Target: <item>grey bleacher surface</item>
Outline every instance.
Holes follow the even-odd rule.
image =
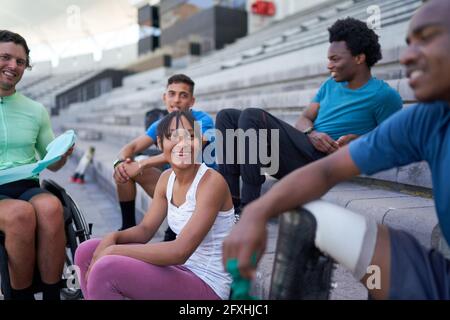
[[[53,74],[40,74],[35,76],[32,72],[27,72],[16,88],[25,95],[40,102],[49,110],[55,106],[55,99],[58,94],[77,85],[83,81],[102,71],[83,71],[81,72],[77,72]]]
[[[42,82],[51,77],[51,76],[52,75],[48,74],[30,75],[27,71],[17,86],[18,90],[25,91],[29,88]]]
[[[197,64],[182,70],[170,70],[158,69],[129,76],[124,79],[124,85],[108,93],[84,103],[73,104],[61,114],[59,122],[64,122],[64,127],[72,127],[84,132],[86,137],[98,137],[121,145],[143,133],[144,115],[151,108],[164,108],[161,98],[163,93],[166,79],[169,73],[182,72],[192,76],[192,72],[198,75],[194,77],[196,84],[195,94],[197,98],[195,108],[206,111],[215,116],[222,108],[234,108],[261,107],[292,125],[299,115],[309,103],[320,85],[329,75],[326,69],[327,29],[337,18],[352,16],[362,20],[368,17],[367,8],[375,2],[367,0],[357,1],[330,1],[321,5],[316,9],[300,13],[240,40],[224,49],[205,57]],[[381,44],[394,37],[397,41],[389,41],[394,44],[389,47],[383,47],[383,59],[373,69],[373,74],[379,78],[384,79],[401,94],[406,106],[416,101],[407,83],[403,67],[399,63],[399,58],[404,46],[404,35],[393,32],[406,27],[407,21],[420,4],[421,0],[380,0],[375,3],[381,8],[382,25],[379,31]],[[420,164],[404,168],[381,173],[372,177],[381,180],[427,188],[431,187],[428,168]],[[222,66],[224,59],[231,60],[237,57],[248,61],[224,70]],[[202,66],[207,66],[205,73],[200,72]],[[42,88],[39,83],[29,88]],[[49,78],[46,83],[53,80]]]
[[[140,73],[124,78],[124,85],[87,102],[73,104],[52,121],[63,129],[75,128],[81,139],[77,144],[81,151],[89,145],[95,145],[97,149],[95,164],[97,180],[115,197],[115,189],[112,177],[112,162],[123,145],[144,132],[144,114],[152,108],[165,108],[161,99],[167,77],[175,73],[184,73],[192,77],[196,83],[195,93],[196,101],[194,108],[206,111],[214,117],[222,108],[236,108],[261,107],[292,125],[315,94],[320,85],[329,75],[327,69],[328,27],[338,18],[350,16],[363,20],[368,18],[367,7],[375,3],[381,7],[382,28],[378,32],[383,51],[383,59],[372,70],[376,77],[385,80],[400,93],[406,108],[416,101],[399,60],[404,44],[408,20],[423,1],[417,0],[386,0],[372,1],[366,0],[330,1],[316,8],[295,15],[239,40],[223,49],[200,59],[200,61],[184,69],[159,69]],[[396,191],[412,190],[421,194],[431,189],[431,178],[428,166],[422,162],[370,176],[360,176],[358,181],[364,184],[344,184],[332,189],[324,198],[359,212],[365,212],[379,222],[406,229],[416,234],[422,243],[429,246],[432,228],[437,223],[436,219],[421,220],[425,214],[434,213],[434,205],[431,199],[407,195]],[[260,271],[261,280],[257,291],[265,297],[270,276],[270,269]],[[145,212],[150,201],[142,190],[138,189],[137,209],[141,214]],[[45,89],[38,83],[52,81],[50,77],[44,81],[26,82],[27,89]],[[269,265],[273,259],[273,243],[277,237],[271,239],[269,254],[264,257],[265,265]],[[403,197],[409,197],[411,206],[404,206],[401,201]],[[384,199],[384,205],[380,205],[379,199]],[[362,199],[354,194],[365,195]]]
[[[327,28],[337,19],[349,16],[364,20],[369,17],[366,10],[375,1],[329,1],[326,11],[321,10],[297,14],[267,29],[262,30],[242,39],[220,51],[213,53],[207,58],[189,67],[187,73],[194,77],[209,72],[214,72],[224,68],[230,68],[294,51],[327,42],[328,38]],[[407,21],[411,16],[413,12],[421,4],[421,0],[376,0],[376,5],[380,6],[382,19],[382,29],[392,25]]]

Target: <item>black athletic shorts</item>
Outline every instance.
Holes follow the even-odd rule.
[[[8,183],[6,184],[0,185],[0,200],[9,199],[15,199],[19,200],[28,201],[34,196],[42,193],[52,194],[46,190],[41,188],[38,180],[30,179],[26,179]]]
[[[404,231],[390,229],[391,252],[390,299],[418,299],[422,300],[437,299],[447,300],[450,299],[450,261],[445,258],[441,253],[433,249],[424,248],[412,235]]]

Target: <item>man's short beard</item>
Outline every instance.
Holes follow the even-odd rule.
[[[13,88],[14,86],[14,84],[4,83],[5,82],[0,82],[0,88],[3,90],[9,90]]]

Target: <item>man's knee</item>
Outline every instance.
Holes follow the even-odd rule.
[[[63,208],[61,203],[58,198],[52,195],[45,194],[47,195],[40,195],[32,199],[31,202],[36,211],[38,226],[40,228],[44,228],[50,232],[56,233],[60,231],[63,225]]]
[[[4,231],[7,237],[12,237],[25,240],[29,239],[34,238],[35,231],[36,227],[36,216],[35,211],[32,205],[26,201],[16,200],[10,200],[2,209],[3,213]]]
[[[114,182],[116,186],[117,191],[118,190],[123,190],[123,189],[127,190],[131,188],[132,188],[135,183],[132,179],[130,179],[126,182],[125,183],[121,183],[114,179]]]
[[[56,215],[56,214],[60,214],[61,215],[63,211],[63,208],[61,203],[59,199],[55,196],[48,194],[41,194],[43,195],[39,195],[31,200],[31,202],[33,206],[38,213]]]
[[[230,129],[237,125],[237,123],[239,116],[240,111],[236,109],[226,108],[228,109],[223,109],[217,113],[216,118],[216,127],[219,128],[223,127],[226,128],[230,128]]]
[[[260,127],[266,127],[263,125],[263,121],[264,117],[263,114],[266,113],[263,109],[257,108],[246,108],[248,109],[243,110],[239,119],[239,128],[246,130],[246,129]]]

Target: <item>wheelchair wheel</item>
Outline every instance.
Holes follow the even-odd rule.
[[[58,197],[64,207],[65,225],[65,230],[67,242],[66,245],[66,256],[62,279],[61,281],[62,285],[61,294],[64,299],[69,300],[76,300],[82,298],[82,293],[79,284],[74,263],[75,252],[79,244],[89,239],[91,232],[91,225],[87,224],[82,213],[76,204],[67,192],[55,182],[51,180],[44,180],[42,184],[44,188],[48,190]]]
[[[9,277],[8,262],[8,258],[7,253],[4,246],[4,236],[3,232],[0,232],[0,261],[1,289],[4,299],[7,300],[11,299],[11,289]]]
[[[79,281],[77,277],[76,270],[74,267],[74,262],[72,259],[71,249],[66,248],[66,257],[65,262],[62,279],[62,284],[61,295],[64,300],[78,300],[83,298],[82,292],[79,283]]]
[[[67,206],[71,211],[72,223],[67,225],[66,226],[67,245],[70,249],[73,258],[74,257],[76,248],[78,247],[78,245],[87,240],[90,239],[90,226],[86,222],[80,210],[71,197],[67,197],[66,201],[68,205]]]
[[[61,296],[67,300],[81,299],[82,294],[75,271],[74,260],[75,251],[80,243],[90,238],[91,226],[87,224],[81,212],[76,204],[66,191],[55,182],[51,180],[43,180],[42,187],[50,192],[54,195],[61,201],[64,211],[64,224],[66,239],[66,247],[64,271],[60,282],[61,286]],[[0,231],[0,263],[1,285],[2,292],[5,300],[11,300],[11,289],[8,266],[8,256],[4,244],[4,234]],[[34,276],[32,286],[35,293],[42,291],[42,283],[37,267],[34,272]]]
[[[74,263],[75,252],[78,245],[90,238],[90,229],[79,209],[74,202],[69,196],[67,200],[72,211],[71,217],[72,219],[72,223],[66,225],[66,235],[67,239],[65,263],[63,273],[63,284],[61,292],[62,297],[66,300],[77,300],[83,297],[80,286]]]

